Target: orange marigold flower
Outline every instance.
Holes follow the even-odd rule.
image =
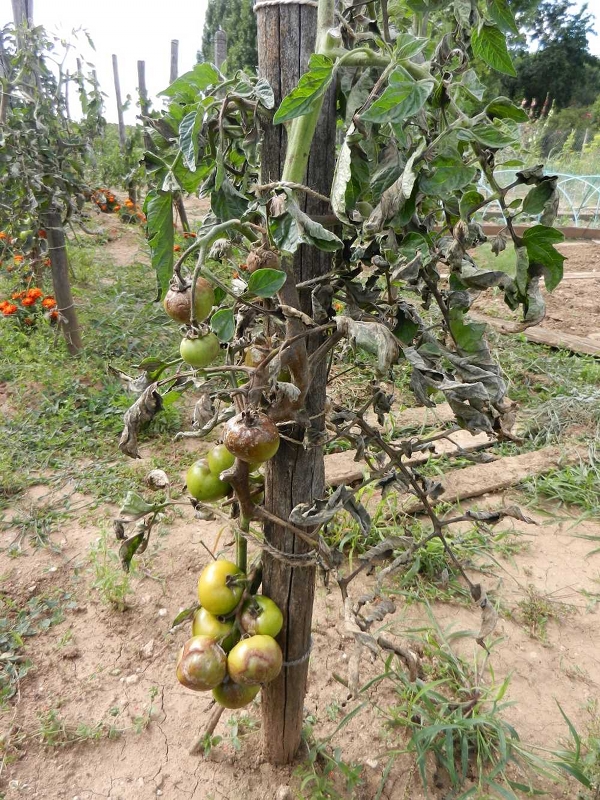
[[[43,266],[47,267],[51,266],[51,259],[49,258],[45,258],[43,262]]]
[[[0,240],[3,240],[7,238],[7,233],[3,231],[0,231]]]
[[[240,264],[239,265],[239,269],[243,271],[246,271],[248,268],[246,263],[242,263]]]
[[[20,263],[24,260],[24,256],[19,254],[15,254],[13,258],[14,262],[16,263]]]
[[[125,201],[125,206],[128,208],[130,208],[134,206],[134,203],[130,200],[132,199],[128,199],[126,200]]]
[[[34,305],[37,299],[26,296],[21,300],[21,304],[25,307],[28,307]]]
[[[0,302],[0,312],[8,305],[10,305],[9,301],[5,300]]]
[[[55,310],[50,312],[49,317],[51,321],[57,321],[59,317],[59,312]]]
[[[56,305],[56,301],[51,297],[46,297],[46,298],[42,300],[42,307],[46,309],[51,309],[55,307]]]
[[[21,292],[13,293],[11,297],[12,300],[18,300],[24,297],[26,293],[23,291]]]
[[[179,252],[181,250],[181,246],[179,245],[175,245],[173,249],[175,253],[176,252]]]
[[[113,196],[112,194],[107,197],[109,203],[113,203],[115,200],[114,194]]]
[[[12,272],[13,270],[13,266],[8,264],[6,268],[7,272]]]
[[[38,287],[33,287],[28,290],[27,291],[27,296],[36,299],[43,297],[43,291]]]
[[[101,206],[101,210],[103,211],[107,211],[107,207],[106,204],[102,204]]]
[[[7,303],[2,309],[2,313],[4,316],[8,316],[14,314],[18,309],[16,305],[9,303]]]
[[[118,204],[117,203],[114,207],[115,212],[116,211],[120,210],[121,206]]]

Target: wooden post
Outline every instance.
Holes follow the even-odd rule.
[[[315,577],[314,567],[292,568],[264,553],[263,592],[275,601],[284,612],[285,626],[278,638],[286,662],[297,662],[283,669],[279,677],[262,689],[263,727],[263,753],[271,763],[288,763],[294,758],[300,745],[309,658]],[[283,4],[263,7],[257,14],[259,74],[267,79],[274,90],[276,107],[284,96],[293,88],[306,68],[315,43],[317,10],[307,5]],[[307,449],[282,439],[278,454],[266,465],[265,508],[286,520],[292,508],[299,503],[309,503],[325,494],[323,455],[321,448]],[[306,184],[329,196],[335,160],[335,97],[331,91],[327,96],[311,152]],[[267,128],[263,144],[261,183],[280,180],[285,155],[286,139],[285,126],[280,125]],[[296,283],[321,275],[330,270],[330,256],[316,249],[302,246],[293,261]],[[305,406],[315,434],[323,427],[326,380],[326,367],[324,363],[312,383]],[[307,552],[307,545],[287,530],[272,524],[265,524],[265,538],[280,551],[291,553]],[[299,200],[308,214],[330,214],[329,204],[299,195]],[[310,291],[300,293],[301,309],[312,315]],[[292,440],[303,441],[304,430],[298,425],[287,432]],[[311,340],[311,350],[320,343]]]
[[[171,43],[170,68],[170,75],[169,84],[173,83],[178,77],[178,47],[179,43],[178,40],[172,40]]]
[[[19,27],[23,25],[33,26],[33,0],[12,0],[13,16],[15,26]]]
[[[43,214],[42,219],[47,235],[47,239],[51,263],[51,267],[54,295],[61,318],[60,324],[70,355],[77,355],[83,348],[78,320],[70,285],[68,259],[66,247],[66,241],[60,211],[53,209]]]
[[[140,107],[141,117],[148,117],[150,106],[146,84],[145,75],[145,61],[139,59],[137,63],[138,81],[138,87]],[[143,128],[144,145],[146,150],[152,150],[152,141],[146,125],[144,123]]]
[[[118,67],[118,63],[116,54],[112,54],[112,61],[114,81],[118,118],[119,137],[120,143],[121,151],[125,151],[126,136],[121,95]]]
[[[227,35],[220,27],[215,31],[214,38],[214,54],[215,64],[219,69],[227,57]]]

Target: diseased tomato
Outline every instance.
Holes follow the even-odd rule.
[[[170,288],[165,297],[163,303],[166,312],[174,320],[183,324],[189,324],[191,320],[191,285],[182,291],[177,287]],[[200,322],[207,318],[210,313],[215,302],[215,297],[212,285],[204,277],[199,277],[196,283],[195,305],[196,321]]]
[[[212,690],[213,697],[220,705],[228,709],[239,709],[249,704],[260,691],[260,686],[244,686],[234,683],[228,679]]]
[[[191,465],[186,474],[186,484],[189,492],[194,498],[200,502],[214,502],[225,497],[229,492],[231,488],[230,484],[220,480],[218,476],[212,473],[205,459],[200,459]]]
[[[264,635],[275,637],[280,631],[283,625],[283,614],[277,605],[269,598],[263,595],[256,595],[245,602],[243,607],[240,621],[245,632],[252,635]]]
[[[201,573],[198,583],[198,598],[201,606],[215,616],[228,615],[235,609],[242,597],[245,579],[245,574],[232,562],[219,559],[208,564]]]
[[[240,636],[235,627],[235,620],[224,620],[210,613],[204,608],[199,608],[194,615],[192,625],[192,636],[203,635],[208,636],[216,640],[227,654],[239,640]]]
[[[217,445],[209,451],[206,457],[209,467],[212,473],[218,476],[223,471],[229,469],[235,464],[235,456],[227,450],[224,444]]]
[[[183,360],[192,367],[199,369],[207,366],[211,363],[218,357],[220,350],[218,339],[214,333],[210,332],[206,334],[195,338],[183,338],[180,345],[180,354]]]
[[[206,691],[212,689],[221,683],[227,674],[226,659],[226,654],[214,638],[207,636],[194,636],[187,640],[181,649],[177,660],[176,673],[178,680],[187,688],[197,691]]]
[[[271,682],[281,671],[283,660],[282,652],[278,644],[272,637],[264,635],[256,635],[241,640],[229,653],[227,659],[228,674],[231,680],[242,685],[249,686]]]
[[[242,460],[251,463],[262,463],[273,457],[278,450],[280,439],[278,429],[265,413],[246,411],[236,416],[227,422],[223,439],[225,445],[229,451]]]

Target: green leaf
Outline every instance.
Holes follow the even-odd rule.
[[[126,496],[120,509],[119,515],[122,520],[130,522],[135,521],[154,511],[155,506],[146,502],[139,494],[129,491]]]
[[[285,207],[277,217],[271,217],[269,228],[274,241],[279,249],[289,253],[295,253],[300,244],[307,244],[312,245],[325,252],[333,252],[343,247],[342,241],[333,233],[325,228],[302,211],[291,197],[288,197]]]
[[[183,119],[179,127],[179,142],[185,166],[192,172],[196,172],[196,163],[198,152],[198,132],[202,122],[204,113],[202,109],[197,109],[187,114]]]
[[[196,611],[201,607],[197,604],[194,605],[179,612],[171,624],[172,629],[173,628],[185,621],[192,618]]]
[[[396,56],[397,60],[410,59],[419,53],[426,47],[429,42],[429,39],[423,38],[416,38],[411,33],[404,32],[399,33],[395,41]]]
[[[530,215],[535,215],[539,214],[543,211],[547,201],[552,195],[556,187],[556,177],[550,177],[540,182],[530,190],[523,202],[523,212]]]
[[[147,194],[143,209],[147,218],[147,233],[151,254],[151,262],[156,274],[159,288],[160,299],[164,298],[169,286],[173,269],[173,256],[174,236],[172,202],[172,194],[156,190],[152,190]]]
[[[212,315],[210,322],[211,329],[217,336],[220,342],[227,342],[232,339],[235,331],[235,320],[233,310],[229,308],[221,308]]]
[[[471,44],[474,55],[482,60],[489,66],[498,71],[513,76],[517,76],[507,48],[505,36],[498,27],[485,23],[477,30],[473,31],[471,38]]]
[[[459,348],[466,353],[478,353],[485,345],[483,339],[484,333],[487,327],[485,323],[478,323],[465,320],[463,310],[458,308],[451,308],[450,313],[449,325],[451,333]]]
[[[297,86],[283,100],[273,119],[275,125],[309,113],[314,107],[317,101],[323,96],[330,84],[333,76],[333,60],[326,56],[313,54],[310,59],[308,71],[302,75]]]
[[[194,102],[198,100],[198,96],[211,86],[218,84],[221,79],[219,71],[211,64],[206,62],[197,65],[190,71],[185,73],[179,77],[166,89],[158,94],[173,98],[184,99],[190,102]]]
[[[546,289],[551,292],[559,283],[563,275],[563,263],[566,257],[555,249],[554,244],[564,240],[564,235],[556,229],[542,225],[537,225],[526,230],[523,235],[524,242],[530,262],[543,266]]]
[[[484,199],[483,195],[475,190],[469,190],[462,195],[459,205],[460,211],[460,217],[465,220],[468,220],[474,209],[477,208]]]
[[[262,298],[268,298],[274,296],[285,283],[287,278],[287,274],[281,270],[267,269],[259,269],[250,275],[248,283],[248,292]]]
[[[418,81],[405,81],[395,82],[387,87],[379,99],[373,103],[361,117],[362,120],[377,123],[398,123],[416,114],[422,107],[431,93],[435,84],[433,80],[425,79]]]
[[[476,174],[476,168],[464,164],[459,156],[454,157],[446,155],[441,155],[434,159],[428,166],[432,173],[428,176],[422,172],[419,176],[419,187],[424,193],[443,197],[448,195],[472,182]]]
[[[484,145],[491,148],[498,149],[512,145],[518,142],[518,132],[500,120],[496,120],[492,123],[481,123],[467,130],[467,133]]]
[[[489,15],[499,28],[506,33],[511,33],[518,34],[519,31],[515,19],[514,15],[509,5],[508,0],[487,0],[487,6]]]
[[[488,104],[485,109],[485,113],[492,119],[496,118],[505,119],[510,119],[516,122],[521,123],[528,122],[528,116],[524,109],[517,106],[506,97],[500,96]]]

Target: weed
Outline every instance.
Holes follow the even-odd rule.
[[[300,782],[301,797],[313,800],[345,800],[355,796],[354,790],[362,785],[362,779],[363,765],[344,762],[340,748],[331,749],[328,744],[333,736],[354,714],[348,714],[332,735],[321,741],[316,740],[311,723],[305,719],[305,727],[303,731],[303,737],[308,749],[306,761],[294,771],[294,775]]]
[[[118,555],[108,542],[108,532],[104,528],[90,551],[90,557],[93,573],[93,579],[92,588],[97,591],[103,603],[124,612],[129,606],[127,598],[132,593],[130,577],[131,573],[126,572],[122,569]],[[136,570],[133,563],[131,569]]]
[[[580,459],[578,463],[553,470],[545,474],[530,478],[523,485],[526,490],[555,502],[562,506],[575,506],[581,509],[584,517],[600,517],[600,496],[598,492],[598,486],[600,482],[600,460],[596,443],[594,441],[589,447],[587,459]]]
[[[527,588],[527,597],[518,603],[520,618],[532,637],[538,639],[543,642],[547,642],[547,623],[552,619],[560,621],[574,610],[571,606],[552,599],[550,595],[541,594],[531,583]]]

